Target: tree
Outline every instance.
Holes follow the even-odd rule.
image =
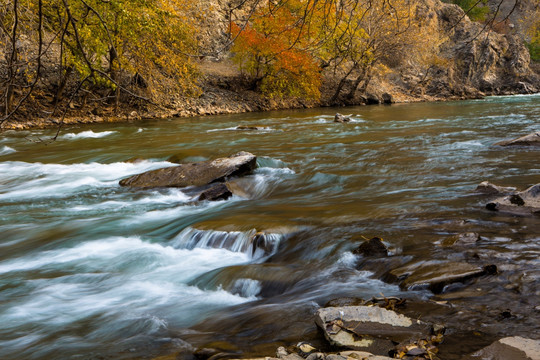
[[[64,113],[78,99],[82,106],[87,101],[117,103],[122,97],[155,101],[161,96],[179,93],[196,93],[197,69],[189,55],[196,53],[195,30],[188,1],[181,0],[8,0],[7,6],[0,8],[0,42],[5,49],[4,58],[0,60],[0,97],[2,101],[2,114],[0,124],[11,118],[31,96],[35,96],[38,88],[44,92],[50,91],[51,86],[56,89],[52,102],[56,105],[51,116],[58,115],[58,107],[63,107]],[[57,81],[52,85],[43,80],[42,75],[45,67],[50,73],[55,67],[58,73]],[[65,90],[71,80],[69,97],[64,96]]]

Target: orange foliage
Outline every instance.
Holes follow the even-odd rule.
[[[232,50],[235,55],[234,59],[239,64],[241,71],[248,74],[256,79],[261,91],[269,96],[281,97],[290,96],[309,98],[320,98],[319,88],[321,83],[320,69],[315,59],[309,51],[302,48],[311,41],[308,31],[302,31],[303,7],[294,1],[290,1],[273,8],[261,9],[254,14],[252,22],[242,29],[236,24],[231,25],[231,34],[236,40]]]

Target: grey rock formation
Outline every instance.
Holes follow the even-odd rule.
[[[203,186],[215,182],[221,182],[226,181],[229,177],[240,176],[250,173],[256,168],[256,156],[247,152],[241,152],[226,158],[220,158],[209,161],[190,163],[150,171],[129,177],[120,181],[121,186],[140,188],[171,187]]]
[[[517,336],[515,337],[508,337],[499,340],[471,355],[470,359],[495,360],[540,360],[540,340],[533,340]]]
[[[318,309],[316,316],[316,323],[324,332],[325,337],[332,345],[357,350],[366,351],[377,354],[387,354],[393,347],[395,342],[399,343],[415,336],[426,336],[430,334],[431,326],[423,322],[406,317],[393,311],[374,306],[347,306],[345,307],[333,307]]]
[[[497,143],[494,145],[505,146],[540,146],[540,132],[535,132],[524,136],[509,140],[505,140]]]
[[[504,212],[517,215],[540,215],[540,184],[536,184],[523,191],[499,198],[487,204],[486,207],[488,210]]]
[[[339,113],[336,113],[334,118],[334,122],[343,123],[350,122],[351,120],[351,118],[350,117],[346,117],[343,115]]]
[[[516,187],[504,187],[493,184],[487,181],[484,181],[477,186],[476,191],[481,193],[493,195],[495,194],[500,195],[505,195],[514,193],[516,191]]]
[[[436,262],[423,262],[407,265],[390,271],[388,277],[391,280],[395,280],[400,281],[400,286],[405,289],[418,288],[427,288],[435,293],[439,293],[443,291],[445,286],[455,283],[462,282],[485,275],[497,273],[497,268],[493,265],[489,265],[482,267],[462,262]]]

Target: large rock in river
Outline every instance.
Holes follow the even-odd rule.
[[[316,323],[324,332],[325,337],[332,345],[357,350],[367,351],[377,354],[386,354],[393,348],[395,343],[399,343],[415,337],[427,337],[431,331],[431,325],[405,316],[390,310],[374,306],[347,306],[343,307],[332,307],[319,309],[316,315]]]
[[[214,160],[192,163],[182,164],[178,166],[169,167],[150,171],[129,177],[120,181],[120,186],[125,186],[141,188],[201,186],[216,182],[222,182],[233,176],[241,176],[249,173],[256,168],[256,156],[248,152],[241,152],[226,158],[219,158]]]
[[[487,204],[486,207],[488,210],[505,212],[517,215],[529,215],[533,214],[540,215],[540,184],[536,184],[523,191],[499,198]]]

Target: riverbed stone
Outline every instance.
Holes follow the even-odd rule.
[[[380,355],[375,355],[371,353],[362,351],[343,351],[338,354],[347,357],[347,359],[368,360],[389,360],[394,359],[389,357]]]
[[[369,240],[366,240],[355,249],[352,252],[357,255],[362,255],[367,257],[374,256],[383,257],[388,255],[388,248],[383,243],[381,238],[374,237]]]
[[[487,210],[496,211],[509,213],[517,215],[529,215],[533,214],[540,215],[540,184],[536,184],[523,191],[519,192],[503,197],[494,200],[486,205]]]
[[[339,113],[336,113],[334,118],[334,122],[342,123],[346,123],[351,121],[351,118],[349,117],[347,117]]]
[[[228,187],[226,183],[216,183],[209,188],[205,190],[199,195],[198,200],[201,201],[207,200],[210,201],[225,200],[232,196],[232,193]]]
[[[513,139],[501,141],[495,144],[495,145],[504,146],[540,146],[540,132],[535,132],[530,134]]]
[[[326,338],[331,345],[355,350],[359,350],[381,355],[386,354],[393,348],[395,343],[402,342],[415,336],[429,336],[432,326],[419,320],[415,320],[390,310],[374,306],[347,306],[345,307],[332,307],[319,309],[316,314],[316,323],[323,331]]]
[[[240,152],[229,157],[206,161],[193,163],[188,163],[170,167],[149,171],[123,179],[119,184],[125,186],[139,188],[172,187],[203,186],[215,182],[225,182],[229,177],[240,176],[250,173],[256,168],[256,156],[248,152]]]
[[[243,125],[240,125],[235,128],[236,130],[249,131],[254,131],[261,130],[264,129],[256,126]]]
[[[505,187],[496,185],[491,183],[487,181],[484,181],[478,185],[476,189],[476,191],[482,193],[492,195],[507,195],[512,194],[516,192],[516,188],[514,187]]]
[[[540,360],[540,340],[534,340],[516,336],[514,337],[508,337],[498,340],[487,347],[480,350],[471,355],[470,359],[495,360]]]
[[[390,271],[387,279],[400,282],[400,287],[405,289],[426,288],[436,294],[440,293],[444,290],[445,286],[456,283],[462,283],[474,278],[497,273],[497,267],[494,265],[487,265],[483,267],[463,262],[452,262],[426,261],[403,266]]]
[[[481,236],[475,232],[468,232],[464,233],[461,233],[444,240],[443,243],[444,246],[466,247],[474,245],[481,240]]]

